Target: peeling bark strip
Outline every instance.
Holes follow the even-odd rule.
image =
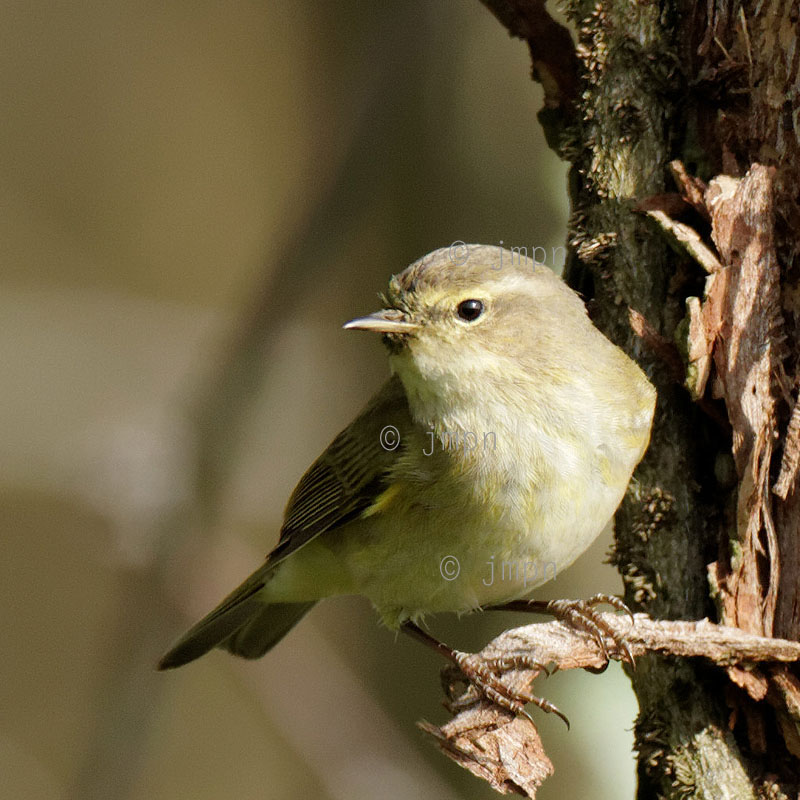
[[[545,0],[480,0],[507,29],[512,36],[525,40],[529,46],[535,79],[541,83],[545,93],[545,107],[553,109],[559,109],[569,115],[573,110],[573,104],[578,93],[578,61],[570,32],[550,16],[545,5]]]
[[[553,773],[553,765],[545,753],[538,732],[532,723],[490,703],[470,686],[464,695],[455,699],[451,695],[448,705],[457,716],[440,728],[426,722],[420,723],[421,729],[432,736],[443,752],[466,769],[489,782],[496,791],[505,794],[516,793],[533,799],[543,781]],[[707,620],[695,622],[656,621],[643,614],[636,614],[633,626],[627,617],[603,612],[601,617],[617,637],[624,638],[635,659],[650,653],[672,656],[704,658],[720,666],[734,666],[766,685],[765,677],[756,665],[796,662],[800,659],[800,643],[757,636],[738,629],[713,624]],[[479,655],[489,662],[503,660],[512,666],[503,673],[503,680],[518,692],[527,693],[531,683],[543,670],[524,665],[523,661],[533,659],[543,665],[555,665],[556,669],[601,669],[607,664],[601,649],[593,638],[558,621],[530,625],[505,632],[490,643]],[[791,696],[790,678],[781,670],[778,686],[783,693]],[[610,641],[609,654],[619,659],[621,653]],[[790,722],[800,720],[800,706],[796,706],[797,715]]]
[[[702,396],[713,362],[715,370],[714,396],[724,400],[733,433],[733,453],[739,478],[736,520],[737,539],[709,569],[711,581],[717,587],[723,621],[757,634],[798,636],[796,599],[798,570],[798,498],[793,494],[800,462],[800,413],[797,402],[792,405],[783,365],[787,350],[780,295],[780,269],[775,246],[774,169],[754,164],[742,181],[722,175],[713,180],[703,196],[712,224],[711,234],[724,267],[707,278],[704,299],[688,298],[687,305],[689,320],[688,353],[691,367],[688,380],[695,400]],[[786,747],[796,757],[800,757],[800,681],[785,668],[774,667],[764,675],[732,666],[728,670],[729,677],[755,700],[768,699],[775,709]],[[744,708],[752,752],[763,752],[765,718],[760,710]],[[777,471],[773,456],[774,443],[782,438],[783,449],[777,478],[770,493],[770,476]],[[781,438],[780,413],[792,406],[786,433]],[[662,226],[674,235],[672,220]]]
[[[442,752],[476,776],[485,780],[500,794],[518,794],[534,799],[538,788],[554,771],[554,766],[544,751],[540,736],[534,725],[524,718],[513,718],[510,713],[482,701],[478,706],[464,712],[441,728],[426,722],[418,722],[419,728],[434,738]]]
[[[711,181],[705,196],[712,223],[711,235],[725,268],[708,278],[698,325],[691,326],[690,352],[700,350],[712,355],[716,373],[713,396],[724,398],[733,433],[733,454],[739,479],[736,524],[738,542],[727,559],[722,559],[713,567],[722,602],[724,622],[757,634],[772,635],[776,605],[780,563],[769,482],[776,428],[775,378],[781,368],[778,352],[782,321],[780,305],[780,273],[774,245],[773,169],[755,164],[741,181],[722,175]],[[758,569],[766,559],[767,569]]]
[[[773,492],[785,502],[790,492],[794,489],[797,481],[798,470],[800,466],[800,403],[795,401],[793,406],[789,425],[785,436],[784,447],[779,475],[773,487]]]

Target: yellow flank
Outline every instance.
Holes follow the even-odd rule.
[[[394,501],[401,493],[404,487],[399,483],[395,483],[389,487],[379,495],[375,499],[371,505],[362,512],[361,517],[365,519],[375,514],[387,512]]]

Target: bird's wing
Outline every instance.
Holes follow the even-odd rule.
[[[392,466],[408,442],[414,424],[412,420],[404,390],[399,379],[394,375],[370,401],[358,417],[339,434],[303,476],[289,499],[278,545],[268,556],[268,564],[274,565],[323,532],[341,526],[366,510],[387,487],[387,479]]]
[[[265,634],[257,630],[252,643],[235,635],[265,609],[258,595],[277,564],[317,536],[348,521],[370,507],[385,489],[390,468],[410,436],[413,425],[405,394],[399,379],[392,377],[354,421],[340,433],[300,480],[288,503],[279,542],[263,564],[212,611],[184,634],[159,663],[159,669],[170,669],[194,660],[216,646],[224,646],[237,654],[252,657],[260,656],[286,632],[312,604],[278,604],[280,610],[276,627],[274,606],[270,606]],[[386,435],[389,425],[399,434],[399,445],[391,450],[393,431]]]

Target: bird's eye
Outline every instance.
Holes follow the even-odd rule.
[[[467,322],[471,322],[478,318],[484,311],[484,305],[480,300],[474,299],[469,299],[461,302],[457,308],[457,313],[459,318]]]

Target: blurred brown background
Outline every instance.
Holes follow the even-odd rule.
[[[430,250],[457,240],[552,248],[565,244],[565,166],[547,149],[534,115],[542,104],[524,44],[511,40],[477,0],[362,2],[128,3],[83,0],[67,5],[30,0],[0,9],[2,132],[0,155],[0,362],[2,366],[0,537],[0,797],[40,800],[270,798],[489,798],[497,795],[436,752],[413,725],[418,718],[444,721],[436,656],[382,629],[366,600],[339,597],[321,604],[267,659],[246,664],[219,652],[175,673],[156,674],[152,666],[174,636],[250,572],[276,541],[283,505],[297,478],[388,374],[385,356],[376,338],[339,329],[350,317],[373,310],[389,275]],[[634,777],[630,729],[636,706],[617,666],[601,676],[560,674],[536,686],[569,715],[572,725],[535,713],[558,773],[542,789],[541,798],[631,796]],[[541,596],[582,596],[619,589],[618,578],[603,561],[605,538]],[[433,620],[432,631],[459,648],[476,648],[523,616],[479,615]]]

